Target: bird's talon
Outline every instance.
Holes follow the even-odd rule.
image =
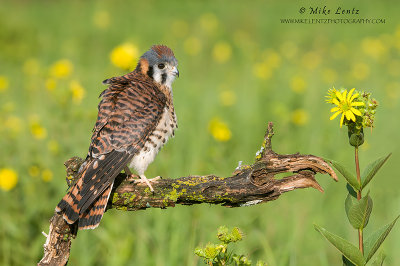
[[[151,179],[147,179],[151,182],[158,181],[158,180],[162,180],[162,177],[160,176],[158,176]]]
[[[127,175],[126,180],[131,182],[135,182],[141,180],[139,176],[134,174],[129,174],[131,175]]]

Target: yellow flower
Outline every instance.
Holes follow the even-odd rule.
[[[137,47],[131,43],[126,43],[121,45],[120,45],[113,49],[110,55],[111,62],[116,66],[123,69],[128,70],[133,69],[139,57],[139,52]]]
[[[298,110],[293,111],[292,116],[292,122],[297,125],[301,126],[307,124],[309,119],[309,115],[308,114],[305,110],[301,109],[296,109]]]
[[[0,92],[6,91],[8,89],[9,85],[9,81],[7,77],[3,76],[0,75]]]
[[[232,50],[231,46],[230,44],[226,42],[220,41],[214,46],[213,51],[213,57],[215,61],[219,63],[223,63],[227,61],[231,58]]]
[[[40,123],[39,122],[38,118],[32,118],[30,122],[30,129],[31,133],[35,139],[39,139],[37,140],[43,139],[47,137],[47,132],[46,128],[42,127]]]
[[[53,178],[53,174],[51,170],[47,169],[45,169],[44,171],[43,169],[42,176],[42,180],[46,182],[50,182],[52,179]]]
[[[17,172],[12,169],[8,168],[4,168],[0,169],[0,188],[5,191],[8,191],[14,188],[16,185],[18,181],[18,179]]]
[[[219,96],[220,96],[220,102],[225,106],[231,106],[236,103],[237,98],[235,92],[231,90],[225,90],[221,92]]]
[[[328,93],[331,98],[331,103],[337,106],[330,110],[335,113],[329,119],[332,120],[340,114],[342,114],[340,122],[340,127],[342,127],[345,117],[347,121],[351,121],[356,122],[356,116],[360,116],[362,115],[360,111],[353,107],[362,106],[366,105],[362,102],[357,102],[353,101],[359,96],[358,92],[353,95],[355,88],[353,88],[347,95],[347,90],[344,90],[342,93],[334,89],[330,90]],[[333,95],[334,92],[334,97]]]
[[[195,37],[188,37],[184,42],[184,49],[187,54],[193,56],[199,54],[202,48],[202,45],[199,39]]]
[[[52,78],[48,78],[47,80],[46,78],[45,85],[45,86],[48,91],[52,91],[57,87],[57,83],[56,79]]]
[[[324,100],[328,103],[332,103],[333,105],[333,99],[337,98],[336,97],[336,89],[334,88],[328,90],[328,95],[324,97],[328,99],[326,99]]]
[[[74,80],[73,79],[70,83],[70,90],[72,94],[72,101],[77,104],[81,103],[82,100],[85,95],[86,91],[85,90],[78,81]]]
[[[110,17],[108,12],[106,11],[98,11],[94,14],[93,18],[93,22],[96,27],[100,29],[105,29],[109,26],[110,22]]]
[[[218,118],[213,118],[209,123],[209,131],[214,138],[214,139],[218,141],[223,142],[230,140],[231,136],[232,135],[230,130],[226,123],[225,123]]]
[[[56,62],[52,65],[50,69],[50,73],[53,77],[63,79],[61,78],[66,78],[71,75],[71,74],[73,70],[73,66],[71,62],[67,59],[63,59]]]
[[[265,63],[258,63],[254,65],[253,70],[254,75],[258,78],[264,80],[268,80],[272,75],[272,71],[268,64],[264,62]]]
[[[38,176],[40,172],[40,168],[38,166],[34,165],[34,166],[29,167],[28,171],[29,175],[33,177],[37,177]]]
[[[377,39],[376,39],[367,38],[362,41],[362,48],[364,52],[365,53],[370,56],[374,58],[374,59],[378,59],[385,55],[387,50],[386,46],[384,44],[381,40]]]
[[[281,58],[279,54],[273,50],[272,49],[268,49],[264,51],[262,55],[266,64],[272,68],[277,68],[280,66],[281,62]]]

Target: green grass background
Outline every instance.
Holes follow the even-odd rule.
[[[393,151],[393,156],[370,184],[374,207],[366,234],[389,222],[400,213],[400,202],[398,166],[399,162],[400,34],[399,3],[394,1],[331,1],[327,3],[319,1],[197,1],[2,1],[0,8],[0,75],[9,78],[8,90],[0,92],[0,168],[11,168],[18,172],[18,184],[10,191],[0,191],[0,265],[27,265],[35,263],[41,258],[45,239],[40,232],[48,230],[48,219],[52,216],[54,208],[66,191],[64,161],[73,156],[85,156],[97,112],[98,96],[103,89],[102,80],[126,73],[111,64],[108,54],[117,46],[126,42],[134,43],[142,54],[153,44],[162,43],[171,47],[179,61],[180,78],[174,83],[174,99],[179,125],[176,137],[167,144],[147,171],[147,176],[177,177],[192,174],[215,174],[228,177],[240,161],[252,163],[256,152],[260,147],[267,121],[275,122],[274,150],[279,153],[295,153],[312,154],[341,161],[353,169],[353,150],[347,143],[347,129],[339,129],[339,120],[329,121],[330,107],[323,100],[329,87],[369,90],[379,102],[375,130],[366,130],[366,144],[361,147],[361,169],[370,161]],[[106,212],[99,229],[80,232],[73,242],[70,260],[70,265],[203,265],[193,252],[196,246],[214,240],[218,225],[238,226],[246,233],[245,239],[234,247],[236,252],[246,254],[254,261],[261,259],[272,265],[340,265],[340,254],[314,230],[314,223],[357,243],[355,232],[348,223],[343,206],[346,193],[343,177],[337,184],[327,176],[317,175],[325,194],[311,189],[294,191],[284,195],[276,201],[252,207],[230,209],[209,205],[171,208],[167,210],[152,209],[130,213],[112,210]],[[280,18],[314,18],[310,15],[297,13],[301,6],[359,8],[360,15],[342,16],[352,18],[386,18],[386,24],[280,24]],[[59,59],[69,59],[75,68],[69,78],[59,81],[53,93],[45,89],[50,66]],[[386,265],[399,265],[400,231],[398,224],[382,247],[387,255]],[[208,130],[208,123],[217,116],[229,126],[233,136],[226,142],[215,141]],[[261,79],[254,75],[254,67],[263,61],[266,53],[278,54],[280,62],[267,79]],[[212,55],[214,45],[222,40],[232,47],[231,59],[223,63],[216,62]],[[81,104],[73,104],[68,86],[71,79],[79,80],[87,93]],[[47,132],[47,138],[36,140],[30,132],[30,119],[35,115]],[[29,171],[33,165],[53,173],[53,179],[46,183],[40,176],[30,176]],[[39,61],[39,72],[33,75],[27,74],[21,69],[28,58]],[[197,55],[191,55],[184,43],[191,37],[197,38],[202,46]],[[236,104],[229,106],[222,105],[219,94],[227,89],[236,96]],[[11,115],[22,121],[20,130],[6,129],[4,123]],[[108,13],[109,21],[105,28],[99,28],[93,21],[99,12]],[[304,91],[300,92],[291,89],[294,77],[305,81]],[[305,116],[305,123],[296,123],[292,113],[299,108]],[[203,25],[206,17],[215,19],[210,30]],[[49,143],[58,144],[58,150],[48,149]]]

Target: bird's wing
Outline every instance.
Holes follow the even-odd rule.
[[[81,213],[88,209],[92,204],[110,185],[135,154],[142,149],[148,136],[154,131],[163,113],[166,103],[166,97],[158,88],[154,83],[135,80],[127,83],[114,83],[102,93],[102,99],[99,105],[99,111],[97,121],[95,126],[89,151],[89,155],[92,159],[82,177],[83,179],[82,188],[80,192],[81,199],[78,204],[78,208]]]

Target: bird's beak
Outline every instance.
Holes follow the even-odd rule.
[[[175,76],[179,77],[179,69],[178,71],[177,67],[174,67],[172,72]]]

